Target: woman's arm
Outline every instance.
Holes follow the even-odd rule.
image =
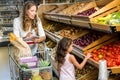
[[[19,18],[15,18],[13,21],[13,33],[18,37],[20,37],[20,29],[19,31],[20,23]]]

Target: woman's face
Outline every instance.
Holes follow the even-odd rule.
[[[29,18],[32,19],[34,19],[36,14],[36,6],[32,6],[28,11],[27,13]]]

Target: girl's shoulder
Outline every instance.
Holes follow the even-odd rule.
[[[74,57],[74,55],[73,54],[69,54],[69,58],[71,61]]]

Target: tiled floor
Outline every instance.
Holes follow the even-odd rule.
[[[9,61],[8,55],[8,51],[7,47],[0,47],[0,80],[11,80],[10,75]]]

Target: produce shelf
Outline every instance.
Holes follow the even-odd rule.
[[[116,32],[120,31],[120,30],[119,26],[106,25],[102,24],[94,23],[90,23],[90,24],[92,28],[93,29],[102,31],[107,32],[113,33]]]
[[[120,39],[117,37],[114,38],[112,38],[112,39],[101,44],[96,46],[96,47],[89,49],[88,52],[92,52],[93,50],[97,50],[101,48],[103,45],[107,45],[111,43],[114,43]],[[108,67],[106,68],[112,72],[112,74],[120,73],[120,66],[115,66],[111,67]],[[98,65],[100,64],[92,58],[91,59],[93,60],[90,60],[94,62],[92,63],[96,63]],[[117,45],[116,44],[116,46],[117,46]],[[111,59],[111,58],[110,57],[110,59]]]
[[[59,22],[66,23],[67,24],[71,24],[71,16],[67,15],[65,15],[59,14]]]
[[[79,57],[80,58],[84,59],[85,55],[84,55],[82,50],[74,45],[73,44],[73,48],[72,53]],[[51,32],[50,32],[46,30],[45,29],[46,36],[50,38],[52,40],[56,42],[58,42],[62,37],[56,35]],[[89,58],[88,63],[89,63],[93,65],[94,66],[98,67],[98,65],[94,60],[90,59]]]
[[[45,30],[46,36],[47,36],[52,40],[56,42],[58,42],[60,39],[60,37],[59,37],[51,32],[50,32],[47,30]]]
[[[71,24],[79,27],[87,28],[91,29],[90,22],[83,21],[79,20],[80,18],[75,17],[73,18],[72,16]]]
[[[44,18],[50,20],[51,20],[51,15],[48,13],[43,13]]]

